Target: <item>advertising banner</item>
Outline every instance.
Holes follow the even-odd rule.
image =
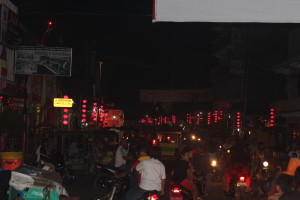
[[[54,98],[53,101],[53,106],[56,107],[72,107],[73,105],[73,101],[72,99],[58,98]]]
[[[72,60],[72,48],[56,47],[27,47],[23,46],[15,51],[15,74],[38,75],[43,75],[64,76],[71,76]]]
[[[141,102],[204,102],[211,101],[212,99],[212,90],[210,89],[200,89],[198,90],[140,90],[140,94]]]
[[[300,11],[299,13],[300,4],[300,0],[154,0],[153,21],[160,22],[232,22],[251,22],[274,23],[300,23]]]

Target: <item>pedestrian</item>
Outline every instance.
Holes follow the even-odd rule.
[[[151,152],[150,155],[151,159],[146,159],[142,161],[136,166],[136,170],[138,171],[142,171],[141,176],[140,185],[130,190],[126,193],[125,198],[127,200],[137,200],[141,198],[147,191],[156,191],[160,192],[160,195],[164,195],[165,180],[166,178],[165,166],[163,164],[160,160],[161,156],[161,151],[159,147],[153,147]]]
[[[41,166],[47,166],[51,171],[55,172],[55,167],[51,162],[51,160],[49,156],[48,143],[48,139],[43,139],[41,143],[36,150],[37,159],[36,162],[38,163],[38,167],[41,168],[43,167]]]

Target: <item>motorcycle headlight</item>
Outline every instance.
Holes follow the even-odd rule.
[[[268,167],[269,163],[266,161],[264,161],[263,164],[264,167]]]
[[[213,167],[216,167],[217,165],[217,161],[215,160],[214,159],[211,163],[212,168]]]

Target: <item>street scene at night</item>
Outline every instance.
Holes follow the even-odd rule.
[[[114,0],[105,1],[51,0],[0,0],[0,200],[300,200],[300,3],[296,0],[137,0],[128,1]]]

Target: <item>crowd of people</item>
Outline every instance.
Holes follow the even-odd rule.
[[[199,189],[194,182],[205,180],[205,187],[201,194],[207,195],[206,192],[210,186],[212,175],[210,172],[211,168],[211,161],[217,159],[219,164],[223,166],[219,175],[223,178],[225,195],[229,190],[231,178],[237,175],[244,175],[248,193],[254,190],[250,181],[256,178],[265,161],[269,162],[268,171],[270,176],[268,178],[269,184],[267,190],[264,194],[270,199],[278,199],[282,200],[291,199],[300,199],[300,146],[295,143],[290,144],[287,149],[280,150],[267,147],[263,142],[259,142],[256,138],[246,142],[234,137],[226,138],[220,141],[215,137],[211,137],[205,142],[187,143],[180,146],[178,157],[170,171],[170,183],[175,183],[180,185],[191,192],[193,200],[197,200],[200,195]],[[128,140],[122,139],[114,153],[114,165],[124,172],[117,177],[129,176],[129,187],[123,199],[133,200],[138,199],[147,191],[151,191],[156,190],[162,195],[166,194],[165,188],[167,176],[166,169],[164,163],[161,159],[161,151],[158,146],[149,148],[151,143],[128,143]],[[39,166],[48,166],[51,170],[55,170],[54,166],[50,161],[47,155],[47,150],[48,140],[43,140],[41,144],[37,149],[37,162]],[[103,157],[103,143],[99,142],[94,148],[94,156],[97,161]],[[129,146],[133,147],[136,154],[133,156]],[[70,145],[70,151],[74,152],[77,150]]]

